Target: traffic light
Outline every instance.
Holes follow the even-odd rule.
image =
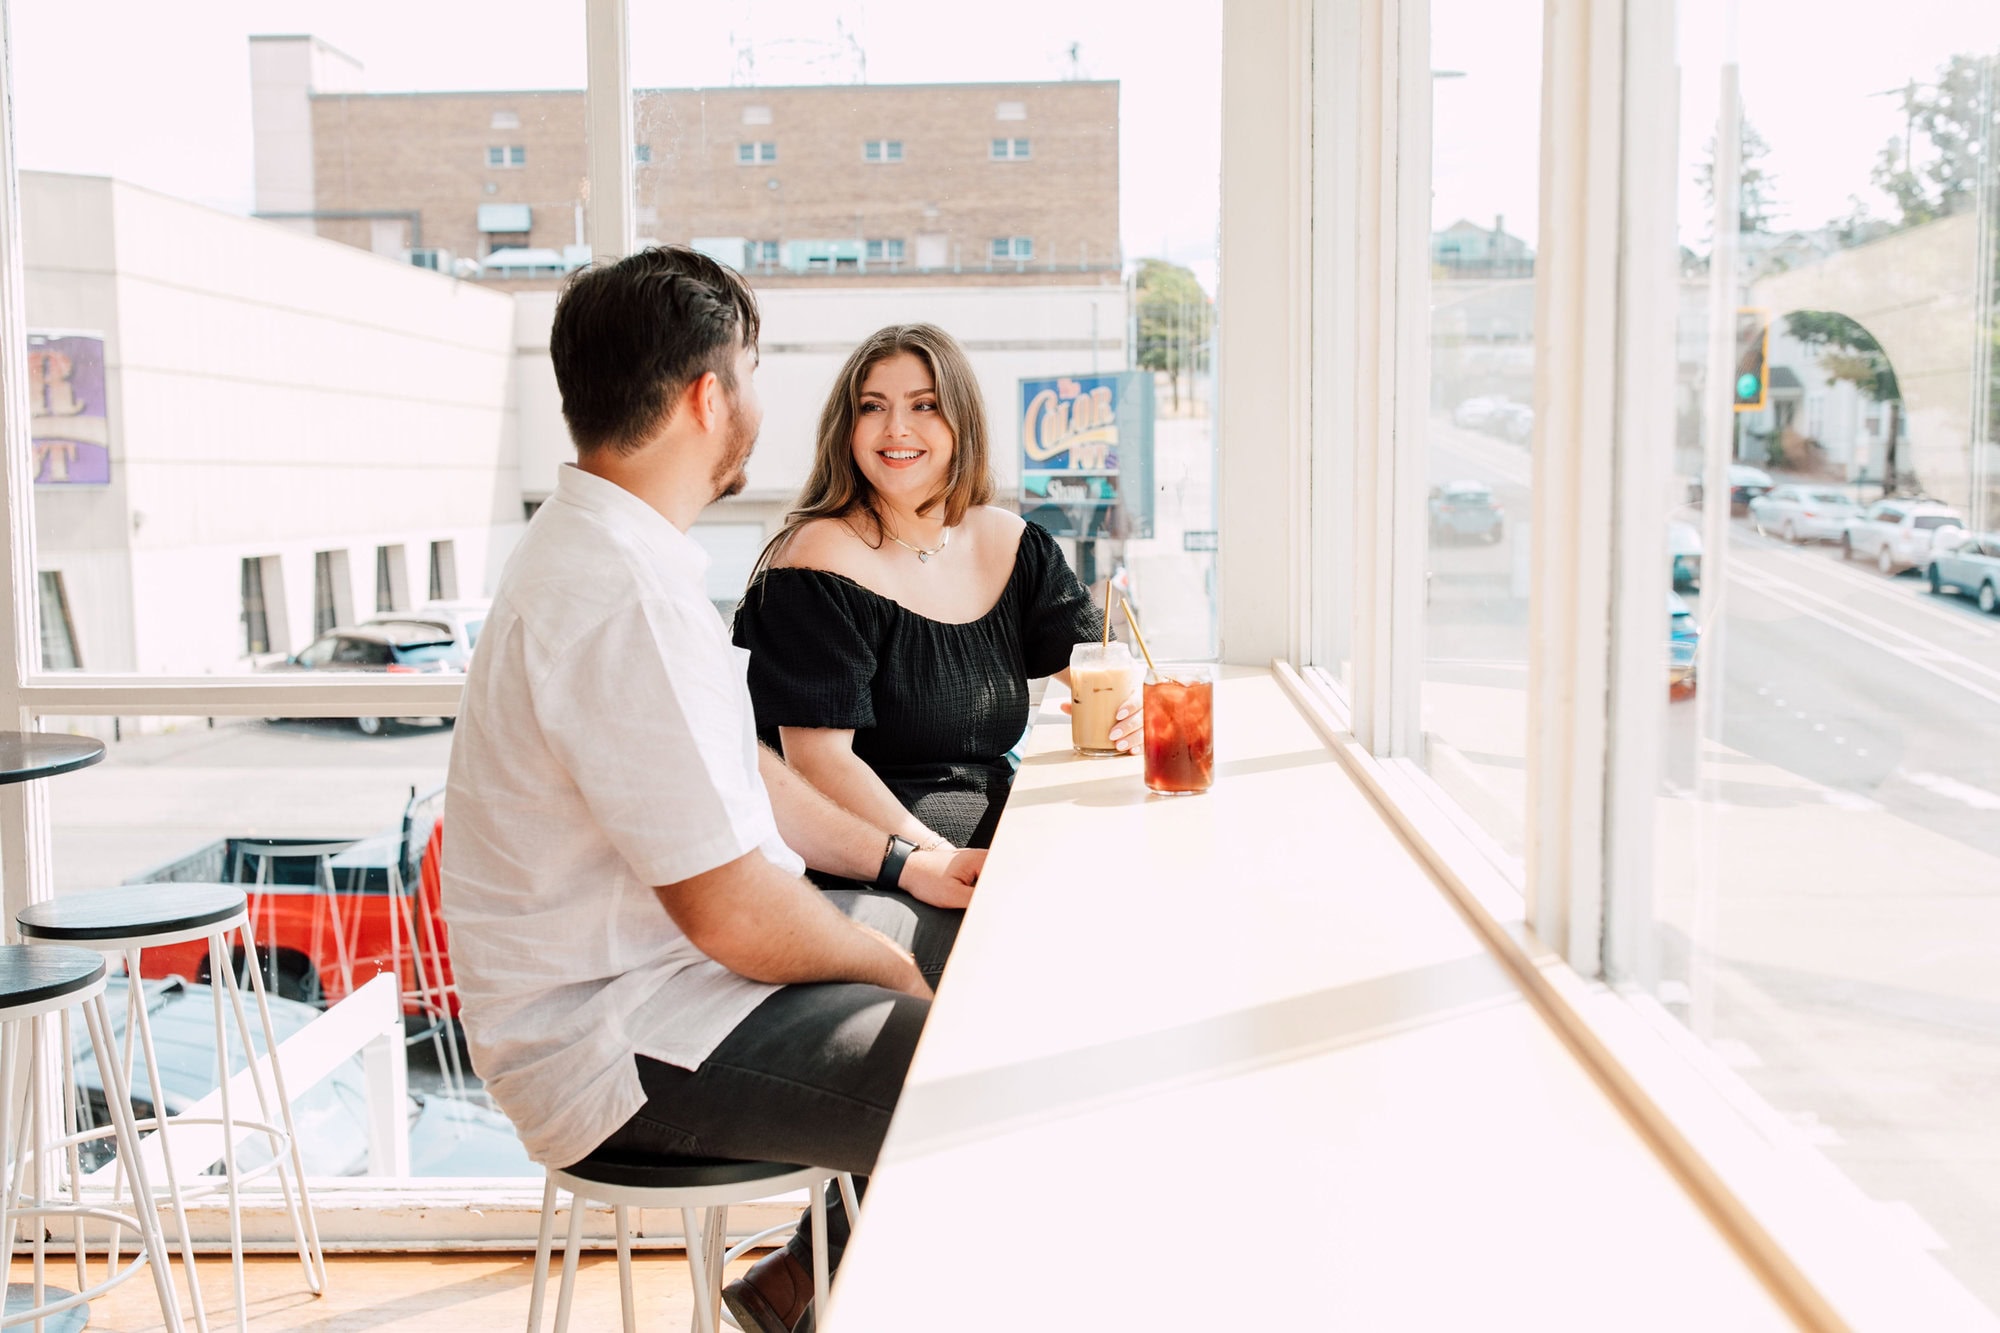
[[[1742,306],[1737,311],[1736,338],[1737,353],[1734,386],[1734,407],[1737,412],[1758,411],[1767,406],[1769,310]]]

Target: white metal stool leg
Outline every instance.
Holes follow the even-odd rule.
[[[825,1309],[827,1295],[830,1290],[830,1271],[827,1238],[825,1183],[821,1182],[811,1190],[810,1203],[813,1235],[811,1248],[814,1286],[813,1305],[816,1329],[819,1323],[819,1313]]]
[[[617,1234],[617,1254],[621,1302],[621,1313],[624,1333],[636,1333],[636,1319],[634,1298],[628,1209],[623,1205],[615,1205],[614,1210],[614,1223]]]
[[[219,1092],[222,1133],[222,1156],[229,1223],[232,1288],[236,1327],[242,1333],[247,1327],[247,1297],[243,1259],[240,1187],[235,1145],[236,1139],[234,1110],[230,1087],[232,1072],[230,1068],[223,994],[225,988],[233,988],[235,971],[232,966],[221,978],[213,978],[211,994],[216,1042],[216,1072]],[[249,955],[249,970],[254,978],[257,971],[253,953]],[[249,1048],[245,1033],[246,1055],[254,1062],[255,1048]]]
[[[190,1290],[195,1327],[202,1333],[208,1328],[180,1180],[173,1153],[173,1135],[167,1131],[166,1101],[159,1073],[159,1062],[144,998],[139,966],[140,952],[136,948],[124,954],[128,985],[128,1044],[136,1033],[137,1054],[142,1058],[147,1078],[155,1131],[160,1146],[169,1205],[176,1224],[182,1261]],[[115,1249],[111,1263],[116,1264]]]
[[[710,1247],[717,1246],[723,1237],[708,1235],[698,1218],[700,1210],[684,1206],[681,1210],[687,1246],[689,1273],[695,1296],[692,1326],[695,1333],[718,1333],[719,1287],[712,1281]]]
[[[546,1180],[533,1275],[527,1333],[540,1333],[553,1233],[558,1187],[552,1173]]]
[[[573,1192],[571,1199],[568,1229],[556,1312],[555,1333],[567,1333],[570,1311],[577,1282],[577,1264],[580,1250],[584,1200]]]
[[[302,1151],[277,1051],[278,1045],[266,993],[258,973],[252,968],[251,980],[269,1061],[269,1067],[279,1119],[271,1118],[271,1101],[255,1060],[250,1061],[253,1085],[265,1125],[281,1125],[284,1142],[282,1149],[290,1158],[290,1178],[281,1164],[276,1171],[309,1289],[316,1295],[324,1294],[326,1282],[325,1258],[309,1196]],[[241,995],[232,975],[228,989],[246,1052],[252,1049],[250,1028]],[[247,922],[240,928],[245,948],[254,956],[255,942]],[[274,1137],[272,1145],[275,1154],[281,1147]]]
[[[115,1049],[110,1037],[110,1023],[101,992],[86,1002],[85,1010],[100,1068],[112,1071],[106,1075],[106,1095],[123,1156],[130,1156],[134,1209],[168,1333],[181,1333],[182,1324],[169,1277],[169,1264],[142,1158],[127,1087],[110,1058]]]

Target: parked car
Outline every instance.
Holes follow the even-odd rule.
[[[1773,489],[1775,484],[1770,475],[1750,465],[1732,464],[1727,468],[1732,512],[1747,512],[1751,501]],[[1699,474],[1689,479],[1689,503],[1701,504],[1704,493],[1704,480]]]
[[[1696,588],[1700,585],[1703,545],[1700,531],[1693,524],[1676,520],[1668,523],[1668,543],[1671,555],[1672,588],[1677,592]]]
[[[1489,486],[1475,481],[1456,481],[1432,487],[1428,501],[1430,534],[1432,542],[1471,539],[1491,544],[1500,541],[1504,527],[1504,510],[1497,502]]]
[[[1531,439],[1533,431],[1534,413],[1532,408],[1524,404],[1504,402],[1490,415],[1484,425],[1486,431],[1515,443],[1526,443]]]
[[[403,885],[417,938],[423,947],[424,985],[432,994],[432,1006],[457,1014],[457,998],[449,956],[449,935],[440,907],[440,881],[442,788],[411,796],[399,827],[357,842],[327,864],[335,893],[326,893],[318,857],[282,855],[284,845],[324,843],[326,839],[224,838],[202,845],[186,855],[134,876],[126,882],[159,884],[162,894],[172,894],[174,882],[240,883],[249,898],[249,916],[267,989],[285,997],[324,1006],[348,994],[335,928],[336,916],[346,941],[347,965],[356,987],[393,967],[401,969],[401,990],[413,996],[420,988],[406,928],[400,937],[391,936],[396,922],[392,885]],[[144,977],[185,976],[204,983],[215,974],[205,938],[146,949],[140,962]],[[264,884],[254,884],[256,853],[272,852]],[[421,1014],[425,1008],[413,999],[405,1003],[406,1013]],[[245,962],[239,949],[229,962],[240,970]]]
[[[423,1176],[526,1176],[539,1174],[506,1118],[473,1102],[439,1094],[409,1094],[410,1172]],[[215,1090],[215,1028],[210,987],[175,977],[142,982],[169,1114],[181,1112]],[[369,1164],[368,1084],[358,1051],[310,1089],[289,1088],[307,1176],[348,1176],[366,1174]],[[102,1078],[82,1024],[74,1036],[77,1078],[94,1125],[109,1123]],[[273,1028],[280,1043],[305,1027],[319,1012],[308,1005],[274,996],[269,999]],[[128,996],[125,976],[109,979],[106,993],[115,1044],[124,1041]],[[238,1166],[247,1171],[270,1161],[268,1138],[252,1133],[238,1144]],[[131,1092],[134,1114],[144,1119],[154,1113],[143,1065],[134,1065]],[[103,1165],[116,1153],[109,1139],[85,1144],[86,1170]],[[240,1040],[229,1023],[231,1068],[245,1064]],[[253,1024],[252,1041],[260,1057],[264,1052],[262,1034]],[[255,1105],[236,1114],[255,1117]]]
[[[1467,399],[1459,403],[1453,410],[1453,424],[1459,427],[1470,429],[1483,429],[1494,413],[1508,402],[1504,398],[1481,396]]]
[[[1670,624],[1668,655],[1669,701],[1691,698],[1696,692],[1696,666],[1700,633],[1699,625],[1686,601],[1676,593],[1669,593],[1668,605]]]
[[[417,624],[434,626],[448,632],[466,659],[470,658],[491,608],[491,599],[430,600],[413,611],[405,612],[379,613],[368,618],[363,625]]]
[[[278,672],[325,671],[333,672],[441,673],[465,670],[469,656],[452,629],[439,620],[416,620],[399,618],[328,631],[298,653],[263,669]],[[354,721],[363,735],[379,735],[386,727],[382,717],[360,717]],[[424,724],[433,719],[407,718],[396,721]]]
[[[1964,519],[1957,510],[1936,501],[1891,498],[1876,502],[1846,524],[1841,539],[1844,559],[1873,559],[1883,574],[1928,564],[1937,531],[1944,528],[1964,528]]]
[[[1981,610],[1989,614],[2000,614],[2000,532],[1965,533],[1961,530],[1940,529],[1936,535],[1927,574],[1930,590],[1935,595],[1948,591],[1975,598]]]
[[[1774,533],[1788,543],[1840,539],[1848,523],[1860,515],[1861,505],[1841,490],[1817,486],[1786,484],[1748,501],[1749,512],[1760,532]]]

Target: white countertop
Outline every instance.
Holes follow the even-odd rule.
[[[824,1324],[832,1333],[950,1330],[1329,1328],[1739,1329],[1792,1326],[1743,1262],[1534,1011],[1265,671],[1231,670],[1216,690],[1217,784],[1202,797],[1149,798],[1137,758],[1076,759],[1052,690],[917,1055]]]

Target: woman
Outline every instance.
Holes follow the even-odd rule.
[[[1066,681],[1071,645],[1100,638],[1103,620],[1047,532],[994,505],[984,408],[963,349],[941,328],[920,324],[885,327],[851,354],[821,414],[814,465],[799,504],[765,552],[736,617],[735,642],[751,651],[749,682],[761,735],[803,776],[840,805],[921,846],[986,847],[1007,795],[1013,771],[1006,755],[1028,725],[1028,680],[1053,674]],[[1137,694],[1120,712],[1112,737],[1123,751],[1137,747],[1141,727]]]

